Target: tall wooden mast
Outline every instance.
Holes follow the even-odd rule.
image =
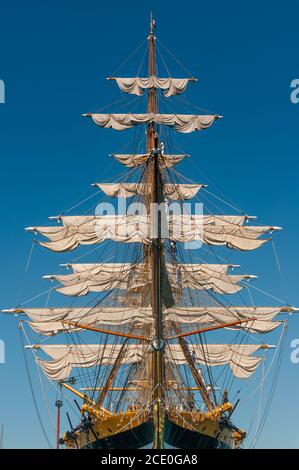
[[[161,247],[160,230],[158,225],[157,230],[157,237],[152,240],[150,257],[151,265],[151,301],[154,324],[153,356],[152,367],[153,378],[152,387],[154,431],[154,441],[153,448],[160,449],[164,447],[163,436],[164,411],[163,400],[163,378],[164,374],[163,361],[164,349],[160,284],[160,267]],[[154,121],[148,125],[147,132],[147,151],[152,157],[149,166],[149,170],[148,179],[150,183],[151,192],[150,194],[151,226],[159,222],[156,220],[157,214],[156,209],[159,203],[159,191],[160,179],[158,161],[159,152],[158,147],[158,137]],[[151,14],[150,21],[149,48],[149,76],[155,75],[155,61],[156,63],[155,49],[154,22]],[[156,90],[153,88],[149,90],[148,99],[148,113],[158,113],[158,104]]]

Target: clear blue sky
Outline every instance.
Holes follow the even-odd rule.
[[[47,288],[40,275],[53,271],[63,259],[37,249],[34,253],[27,277],[24,272],[32,237],[22,229],[29,225],[46,224],[48,216],[58,214],[88,188],[97,176],[113,179],[113,174],[122,171],[117,164],[107,167],[107,155],[129,139],[129,134],[123,133],[119,136],[96,128],[81,117],[81,113],[100,108],[120,98],[120,92],[105,79],[147,35],[149,13],[152,8],[157,24],[157,35],[199,79],[187,95],[188,99],[199,106],[222,114],[226,118],[202,135],[190,135],[179,138],[197,166],[214,184],[249,213],[258,216],[260,223],[280,225],[285,229],[275,237],[281,268],[279,273],[271,245],[249,254],[234,253],[234,262],[240,262],[246,271],[259,275],[258,287],[266,290],[294,305],[299,305],[298,287],[299,269],[298,241],[299,169],[299,106],[290,102],[290,81],[299,77],[298,36],[299,2],[294,0],[284,1],[194,1],[106,2],[97,0],[48,2],[10,0],[1,2],[0,21],[0,78],[6,83],[6,104],[0,104],[1,206],[1,292],[0,307],[11,307]],[[6,343],[6,364],[0,364],[0,423],[5,424],[5,447],[44,447],[46,443],[40,431],[28,386],[16,323],[12,318],[0,318],[0,337]],[[299,337],[299,320],[294,317],[290,321],[285,353],[274,401],[258,447],[299,447],[298,420],[299,367],[290,363],[290,340]],[[237,423],[246,428],[248,409],[255,405],[251,400],[236,412]],[[189,164],[184,162],[180,169],[187,177],[198,180],[204,177]],[[49,434],[54,437],[45,412],[41,411]]]

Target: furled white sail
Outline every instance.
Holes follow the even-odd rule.
[[[49,239],[49,243],[40,242],[41,245],[53,251],[60,252],[73,250],[80,245],[91,245],[100,243],[106,240],[112,240],[125,243],[132,242],[137,242],[149,244],[151,239],[151,232],[149,224],[148,217],[140,215],[124,216],[90,216],[60,217],[64,226],[50,227],[35,227],[28,229],[41,234]]]
[[[144,287],[149,285],[151,281],[151,275],[146,264],[140,263],[135,264],[107,263],[102,264],[76,264],[70,265],[75,273],[66,275],[50,275],[44,277],[59,281],[64,287],[60,287],[56,289],[60,293],[71,296],[79,296],[86,295],[90,292],[98,292],[110,290],[115,288],[127,290],[132,286],[137,287]],[[228,269],[228,265],[222,265],[188,264],[174,265],[167,262],[166,267],[170,283],[173,287],[188,288],[199,290],[205,290],[212,289],[214,292],[222,294],[232,294],[237,292],[244,287],[237,283],[242,280],[252,278],[255,276],[243,275],[229,275],[223,270]]]
[[[141,325],[152,325],[152,318],[150,308],[146,307],[140,309],[119,307],[96,307],[90,308],[85,307],[81,308],[26,309],[24,312],[31,320],[28,324],[33,330],[42,335],[51,336],[65,332],[73,332],[81,329],[63,322],[83,323],[85,326],[100,327],[98,326],[107,327],[121,327],[129,324],[137,327]]]
[[[228,329],[235,329],[250,330],[251,333],[258,333],[260,334],[267,333],[281,326],[282,321],[273,321],[273,318],[283,311],[283,308],[275,307],[252,307],[234,306],[224,307],[214,306],[212,307],[185,307],[183,308],[175,307],[168,309],[165,313],[166,321],[172,321],[184,324],[206,325],[210,327],[232,323],[238,321],[248,320],[248,322],[244,322],[239,325],[225,327]],[[293,311],[291,308],[289,311]]]
[[[216,119],[222,118],[218,115],[190,115],[168,114],[156,114],[152,113],[142,114],[134,114],[130,113],[124,114],[97,114],[89,113],[84,115],[86,117],[91,117],[95,124],[101,127],[114,129],[120,131],[128,129],[140,124],[147,124],[151,122],[172,127],[176,131],[184,133],[189,133],[194,131],[198,131],[206,129],[212,125]]]
[[[122,346],[121,344],[114,345],[110,344],[101,345],[97,344],[90,345],[86,344],[82,345],[41,345],[40,348],[53,359],[51,361],[39,360],[39,363],[45,373],[50,379],[57,380],[65,380],[70,374],[73,367],[84,368],[93,367],[97,365],[102,365],[102,366],[114,364]],[[140,362],[146,358],[150,353],[148,346],[138,345],[132,345],[128,347],[122,361],[122,365]]]
[[[60,216],[63,226],[38,227],[31,227],[26,230],[38,233],[48,238],[51,242],[40,242],[41,245],[53,251],[59,252],[72,250],[81,245],[93,245],[108,240],[127,243],[136,242],[148,244],[156,235],[157,224],[153,224],[148,216],[137,214],[139,215],[71,216]],[[265,226],[240,226],[247,217],[230,216],[172,215],[164,218],[162,238],[166,238],[179,242],[188,242],[198,240],[210,245],[223,245],[233,249],[246,250],[253,250],[266,243],[267,239],[257,239],[262,235],[279,229],[279,227]]]
[[[137,195],[149,195],[151,190],[151,185],[144,183],[137,182],[135,183],[95,183],[94,185],[101,189],[105,194],[111,197],[119,197],[124,198],[131,197]],[[206,185],[200,184],[167,184],[167,183],[163,185],[163,191],[166,198],[174,200],[186,200],[195,197],[199,190]]]
[[[126,78],[114,77],[109,79],[115,80],[121,91],[125,93],[141,96],[144,90],[154,88],[163,90],[166,97],[173,96],[184,92],[187,86],[189,81],[194,81],[194,79],[184,78],[162,78],[154,76],[144,78],[136,77],[130,78]]]
[[[253,345],[249,344],[244,345],[218,344],[192,344],[189,348],[196,363],[203,365],[214,366],[222,366],[229,365],[234,376],[238,378],[249,378],[254,372],[263,358],[251,355],[261,347],[257,344]],[[188,364],[182,350],[178,344],[171,344],[166,349],[166,354],[169,362],[172,362],[177,365]]]
[[[200,217],[193,217],[188,216],[184,217],[171,216],[168,221],[169,231],[169,238],[175,241],[182,242],[201,241],[209,245],[222,245],[232,249],[247,251],[255,249],[267,242],[267,239],[258,240],[259,237],[270,232],[278,228],[266,226],[265,227],[251,226],[244,227],[234,224],[224,223],[222,226],[218,221],[215,225],[211,224],[205,224]]]
[[[149,158],[150,154],[112,154],[112,156],[122,164],[130,168],[134,168],[146,163]],[[164,154],[158,156],[159,164],[160,168],[169,168],[177,164],[185,158],[190,155],[176,155]]]
[[[55,335],[59,333],[77,331],[81,329],[62,322],[66,321],[95,327],[100,326],[108,327],[121,327],[129,324],[137,326],[140,325],[151,325],[153,320],[151,307],[128,308],[128,307],[72,307],[68,308],[35,308],[13,309],[7,312],[14,313],[24,313],[30,320],[28,323],[31,328],[38,333],[47,336]],[[212,327],[247,319],[250,321],[226,328],[231,329],[237,329],[250,330],[251,333],[257,333],[261,334],[269,332],[273,330],[281,325],[281,321],[272,321],[278,314],[285,311],[290,313],[297,310],[292,308],[274,307],[245,307],[241,306],[227,307],[218,306],[208,307],[196,307],[175,307],[163,310],[163,315],[164,321],[169,324],[169,322],[175,322],[180,324],[206,326]]]
[[[106,324],[112,326],[117,326],[121,324],[132,323],[141,321],[150,323],[152,320],[150,307],[131,308],[127,307],[96,307],[44,308],[30,308],[18,309],[17,311],[21,313],[25,313],[34,323],[49,323],[67,320],[65,321],[81,322],[87,324]]]
[[[42,344],[37,347],[53,359],[51,360],[45,360],[39,359],[39,364],[48,377],[54,380],[63,380],[69,377],[73,367],[83,368],[92,367],[99,365],[105,366],[114,363],[122,345],[103,344],[49,345]],[[245,344],[236,345],[224,344],[192,344],[191,349],[195,362],[199,364],[213,366],[222,366],[229,365],[233,374],[239,378],[246,378],[250,377],[257,367],[262,359],[262,357],[250,356],[262,346],[257,344],[253,345]],[[130,344],[126,346],[126,351],[122,364],[126,364],[135,363],[148,360],[151,354],[151,346],[147,344],[142,345],[138,344]],[[180,344],[168,344],[165,348],[166,361],[178,365],[182,365],[187,363],[186,359],[179,345]]]
[[[145,273],[146,265],[141,263],[133,264],[127,263],[123,264],[119,263],[106,263],[102,264],[86,264],[82,265],[76,264],[70,265],[75,273],[67,275],[56,275],[44,276],[58,281],[64,286],[56,289],[60,293],[71,296],[81,296],[86,295],[90,292],[99,292],[111,290],[116,288],[126,290],[131,286],[145,286],[149,281],[148,271]]]
[[[199,264],[180,264],[179,266],[168,264],[167,268],[169,279],[172,287],[186,288],[198,290],[211,290],[219,294],[234,294],[240,291],[244,286],[238,284],[241,280],[255,278],[255,276],[245,275],[235,275],[223,273],[218,271],[212,267]]]
[[[142,263],[70,263],[64,266],[72,269],[75,274],[88,278],[91,273],[92,275],[101,273],[106,274],[113,274],[117,275],[122,274],[124,275],[134,269],[138,270],[140,273],[146,269],[146,264]],[[226,274],[229,269],[239,267],[238,265],[226,264],[210,264],[206,263],[194,264],[186,264],[174,265],[171,263],[166,263],[167,269],[175,274],[179,266],[185,272],[187,271],[193,274],[200,273],[222,274]]]

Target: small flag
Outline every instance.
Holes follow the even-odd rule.
[[[152,21],[152,25],[155,30],[156,27],[156,23],[154,19]]]

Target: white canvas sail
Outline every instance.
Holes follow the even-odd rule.
[[[69,332],[80,330],[80,327],[68,324],[67,322],[71,322],[78,325],[113,327],[121,327],[127,325],[135,325],[139,326],[152,325],[153,321],[151,313],[151,307],[128,308],[128,307],[92,307],[48,308],[35,308],[13,309],[7,312],[25,314],[29,320],[28,324],[33,330],[42,335],[51,336],[68,331]],[[282,321],[272,321],[278,314],[285,311],[283,307],[245,307],[241,306],[227,307],[220,306],[206,307],[201,307],[175,307],[163,310],[164,321],[167,323],[175,322],[181,324],[215,327],[239,321],[248,320],[248,323],[244,321],[238,325],[223,327],[230,329],[239,329],[250,330],[251,333],[267,333],[281,326]],[[286,311],[291,313],[297,309],[288,308]]]
[[[39,363],[42,368],[48,377],[54,380],[64,380],[68,378],[73,368],[89,368],[98,365],[104,366],[114,364],[121,347],[120,343],[116,345],[106,344],[78,344],[74,345],[40,345],[37,347],[53,359],[45,360],[39,359]],[[212,366],[222,366],[229,365],[233,374],[239,378],[249,378],[256,369],[263,358],[261,357],[252,356],[261,346],[257,344],[252,345],[248,344],[244,345],[216,344],[192,344],[192,350],[195,354],[195,361],[199,364]],[[127,345],[126,352],[122,364],[126,364],[135,363],[148,360],[151,354],[151,349],[150,345]],[[178,344],[166,345],[166,360],[179,366],[187,363],[185,356]]]
[[[149,152],[148,154],[112,154],[113,157],[122,164],[130,168],[135,168],[146,163],[150,156]],[[180,155],[162,154],[158,157],[159,163],[160,168],[170,168],[175,165],[182,161],[185,158],[190,156],[188,155]]]
[[[94,185],[103,191],[107,195],[110,197],[119,197],[124,198],[131,197],[137,195],[149,195],[151,191],[151,186],[145,183],[138,183],[95,183]],[[169,184],[165,183],[163,187],[164,194],[167,199],[176,200],[186,200],[191,199],[195,197],[199,190],[206,185],[200,184]]]
[[[99,292],[113,289],[115,288],[127,290],[132,286],[146,287],[150,285],[151,281],[151,274],[147,267],[144,263],[131,264],[111,263],[105,264],[75,264],[71,265],[75,273],[66,275],[49,275],[44,277],[59,281],[64,287],[60,287],[55,290],[65,295],[78,296],[86,295],[90,292]],[[255,278],[254,276],[246,275],[235,275],[224,273],[222,265],[182,264],[178,267],[167,262],[166,269],[172,287],[190,288],[198,290],[206,290],[211,289],[220,294],[232,294],[237,292],[243,288],[238,283],[245,279]]]
[[[115,80],[121,91],[125,93],[132,94],[139,96],[143,94],[144,90],[154,88],[159,89],[164,91],[164,95],[168,97],[183,93],[186,89],[189,81],[193,81],[196,79],[182,78],[162,78],[154,76],[143,78],[137,77],[129,78],[113,77],[109,79]]]
[[[64,226],[32,227],[26,229],[40,234],[48,238],[50,242],[40,242],[41,245],[53,251],[70,251],[81,245],[91,245],[103,242],[105,240],[112,240],[117,242],[130,243],[136,242],[150,244],[152,239],[156,237],[156,230],[149,217],[149,216],[140,215],[118,216],[64,216],[60,218]],[[178,242],[188,242],[198,240],[210,245],[223,245],[229,248],[247,251],[255,249],[266,243],[268,239],[258,239],[263,235],[280,229],[279,227],[265,226],[243,226],[239,225],[247,217],[213,216],[186,216],[174,215],[165,217],[166,227],[165,238]]]
[[[109,128],[120,131],[128,129],[140,124],[147,124],[153,122],[171,127],[176,131],[186,133],[203,130],[208,128],[218,119],[222,117],[218,115],[190,115],[168,114],[157,114],[153,113],[141,114],[134,114],[130,113],[124,114],[107,114],[87,113],[82,116],[91,117],[94,123],[100,127]]]

